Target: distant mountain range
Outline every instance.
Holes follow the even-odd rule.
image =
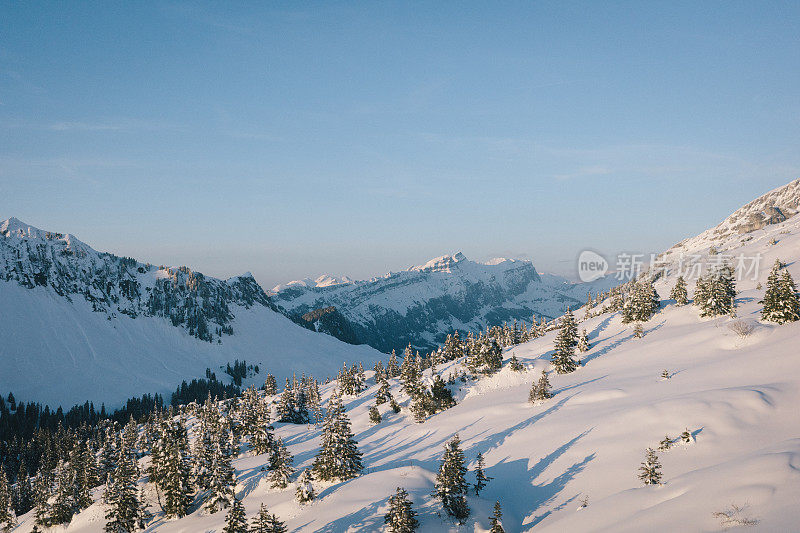
[[[384,352],[410,345],[422,350],[429,350],[441,344],[448,333],[455,331],[475,331],[490,326],[514,321],[531,323],[533,317],[550,319],[562,314],[567,307],[575,308],[585,304],[589,290],[594,292],[614,284],[612,280],[600,280],[593,285],[575,284],[553,275],[540,275],[530,261],[500,258],[483,263],[470,261],[461,252],[435,258],[423,265],[363,281],[355,281],[347,277],[323,276],[315,280],[305,279],[274,287],[270,293],[272,301],[296,317],[308,317],[318,331],[326,332],[349,342],[354,338]]]
[[[169,392],[183,380],[201,376],[207,367],[214,369],[238,357],[282,378],[303,370],[321,378],[337,373],[343,361],[372,361],[381,355],[367,346],[351,346],[329,336],[315,333],[311,324],[299,318],[305,329],[285,317],[249,273],[226,280],[212,278],[184,267],[156,266],[133,259],[96,251],[70,234],[40,230],[11,217],[0,224],[0,391],[13,391],[19,398],[63,404],[90,400],[114,403],[145,392]]]

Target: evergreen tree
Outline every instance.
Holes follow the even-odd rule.
[[[659,448],[657,448],[661,451],[665,451],[670,449],[672,445],[672,439],[667,435],[666,434],[664,438],[659,444]]]
[[[431,388],[429,412],[433,414],[446,410],[455,405],[456,403],[452,393],[439,374],[435,374]]]
[[[777,259],[767,279],[765,296],[761,302],[763,306],[761,314],[762,319],[780,324],[800,320],[800,304],[795,283],[790,274],[785,269],[781,274],[782,264]]]
[[[487,484],[492,478],[487,476],[484,471],[485,463],[482,453],[478,453],[477,459],[477,463],[475,472],[476,478],[476,482],[474,488],[477,497],[480,493],[480,492]]]
[[[277,394],[277,383],[275,378],[272,374],[268,373],[265,380],[264,389],[266,395],[271,396]]]
[[[460,448],[460,437],[456,435],[446,444],[444,456],[436,477],[434,496],[439,498],[446,512],[460,522],[469,516],[470,510],[466,500],[468,485],[465,478],[467,470],[463,453]]]
[[[225,526],[222,531],[225,533],[248,533],[247,521],[244,507],[240,499],[234,497],[232,504],[225,520]]]
[[[268,480],[269,480],[272,488],[278,488],[283,489],[288,485],[290,477],[294,473],[294,468],[292,467],[293,457],[284,444],[281,437],[279,437],[273,448],[270,456]]]
[[[35,478],[35,482],[33,487],[34,491],[34,508],[35,524],[39,526],[47,526],[51,523],[49,519],[50,513],[50,507],[49,503],[50,493],[50,482],[44,471],[40,471],[40,474]]]
[[[622,310],[622,322],[627,323],[635,321],[648,321],[660,306],[660,298],[655,289],[652,280],[648,278],[642,278],[639,281],[632,283],[629,296],[624,302]]]
[[[694,304],[700,308],[700,315],[704,317],[715,317],[730,314],[734,311],[736,291],[733,270],[730,266],[726,264],[709,272],[697,280],[694,296]]]
[[[144,529],[146,523],[150,516],[138,490],[137,484],[139,473],[135,461],[127,447],[130,441],[124,439],[118,455],[117,467],[113,475],[108,476],[106,485],[105,502],[108,507],[105,516],[107,522],[103,530],[107,533],[128,533]]]
[[[380,405],[390,400],[392,396],[390,392],[389,385],[387,380],[385,376],[381,375],[378,380],[379,388],[376,394],[375,399],[376,405]]]
[[[392,396],[390,399],[390,406],[395,414],[399,413],[401,411],[401,407],[400,406]]]
[[[642,324],[638,322],[636,322],[634,326],[633,332],[633,336],[636,338],[641,338],[644,336],[644,332]]]
[[[533,383],[529,395],[529,403],[535,403],[546,400],[552,397],[549,380],[546,372],[542,372],[542,375],[538,381]]]
[[[302,504],[313,500],[316,496],[314,488],[312,483],[313,479],[311,469],[305,469],[302,473],[298,481],[298,485],[296,489],[296,499]]]
[[[396,377],[400,375],[400,369],[398,365],[397,358],[395,351],[396,350],[392,350],[388,364],[387,363],[386,374],[389,379]]]
[[[357,443],[351,430],[351,425],[338,391],[335,391],[329,402],[329,408],[323,425],[321,450],[316,457],[313,466],[314,473],[318,479],[325,481],[336,479],[343,481],[356,477],[362,470],[361,454],[357,447]]]
[[[578,368],[574,358],[574,349],[577,343],[576,326],[572,312],[569,309],[562,319],[561,328],[555,339],[554,345],[555,351],[551,360],[556,370],[559,374],[563,374],[572,372]]]
[[[11,531],[16,523],[16,516],[12,508],[12,502],[11,493],[2,463],[0,463],[0,526],[4,532],[7,531]]]
[[[25,466],[25,462],[21,460],[19,467],[14,495],[14,502],[13,502],[15,514],[18,516],[25,514],[33,508],[34,498],[34,493],[32,483]]]
[[[512,355],[509,361],[509,369],[515,372],[520,372],[524,371],[524,367],[519,361],[516,356],[517,355]]]
[[[257,401],[254,409],[252,425],[249,429],[250,443],[254,454],[259,455],[266,453],[273,447],[273,436],[270,430],[270,418],[269,409],[266,402]]]
[[[389,509],[387,513],[384,517],[384,521],[390,533],[414,533],[419,526],[419,522],[416,518],[417,514],[414,510],[411,502],[406,491],[398,486],[395,494],[389,498]]]
[[[188,437],[184,419],[164,418],[158,442],[154,443],[153,463],[150,473],[150,478],[163,493],[164,497],[163,510],[168,517],[180,518],[186,515],[192,500],[193,493],[190,481],[191,469],[191,458],[189,452]]]
[[[374,405],[369,408],[369,418],[371,423],[376,424],[380,423],[382,421],[382,417],[376,405]]]
[[[205,508],[210,513],[214,513],[229,506],[235,497],[235,477],[234,470],[231,463],[231,455],[225,434],[219,434],[216,440],[210,475],[210,485],[205,500]]]
[[[287,529],[284,523],[274,514],[269,513],[262,502],[258,514],[253,519],[248,533],[286,533]]]
[[[579,352],[583,353],[588,351],[590,347],[586,330],[582,330],[578,340],[577,348]]]
[[[683,276],[679,276],[676,281],[674,286],[670,293],[670,298],[675,300],[678,305],[686,305],[688,302],[688,295],[687,288],[685,280]]]
[[[56,474],[56,488],[55,499],[51,507],[49,519],[49,524],[68,524],[77,510],[77,507],[73,497],[74,474],[65,462],[60,461],[57,467]]]
[[[489,517],[491,528],[489,533],[506,533],[502,525],[502,511],[501,506],[499,501],[495,502],[493,516]]]
[[[661,482],[662,475],[660,471],[661,465],[655,452],[652,448],[648,448],[646,452],[646,458],[639,469],[640,473],[639,478],[645,485],[660,484]]]

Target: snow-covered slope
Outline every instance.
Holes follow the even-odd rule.
[[[484,263],[472,262],[459,252],[430,260],[426,264],[368,280],[358,281],[330,276],[323,276],[314,281],[308,279],[277,286],[271,292],[274,302],[294,314],[301,315],[320,308],[333,307],[350,322],[350,328],[360,340],[383,351],[401,349],[409,343],[420,349],[430,349],[441,344],[448,333],[454,330],[473,331],[515,320],[531,322],[533,316],[551,318],[558,316],[569,306],[576,307],[586,302],[588,292],[597,288],[578,284],[572,284],[553,276],[541,277],[530,261],[497,258]]]
[[[644,326],[644,338],[633,337],[633,324],[622,324],[618,313],[604,313],[579,323],[592,344],[577,372],[551,376],[554,398],[533,406],[526,401],[530,386],[550,364],[555,332],[505,351],[506,361],[513,353],[528,369],[516,374],[505,368],[493,376],[454,387],[459,404],[416,425],[406,409],[396,415],[382,404],[383,422],[373,426],[367,417],[377,386],[348,399],[347,406],[366,469],[362,476],[344,483],[316,485],[318,499],[302,507],[294,498],[294,483],[284,490],[271,490],[263,479],[266,456],[241,455],[235,462],[239,483],[236,490],[251,517],[263,503],[287,523],[290,531],[380,531],[388,499],[398,485],[407,489],[421,520],[420,532],[486,532],[493,502],[502,502],[504,530],[557,532],[728,531],[716,513],[730,510],[733,504],[742,508],[740,516],[755,523],[741,531],[796,532],[800,521],[800,431],[796,407],[800,404],[800,323],[777,325],[759,322],[761,289],[772,263],[779,257],[796,280],[800,277],[800,216],[749,233],[752,239],[702,243],[747,256],[762,254],[765,267],[752,279],[739,281],[737,318],[702,319],[692,305],[678,306],[665,298],[678,273],[671,270],[656,283],[663,306]],[[486,459],[486,474],[493,478],[479,497],[470,496],[471,517],[462,527],[450,522],[431,494],[444,443],[458,433],[471,468],[479,451]],[[321,443],[317,427],[278,424],[276,432],[288,445],[300,470],[309,466]],[[224,513],[208,515],[199,509],[178,521],[165,521],[153,497],[151,508],[158,515],[147,531],[166,533],[223,530]],[[643,486],[636,476],[646,448],[656,448],[666,434],[676,441],[683,430],[691,432],[690,443],[675,442],[669,450],[657,452],[663,467],[663,485]],[[102,504],[97,503],[76,517],[67,532],[99,533],[104,525]],[[728,325],[741,319],[755,329],[746,337],[738,336]],[[28,533],[34,525],[29,513],[17,531]],[[391,381],[392,393],[407,406],[396,379]],[[451,363],[437,368],[446,377],[458,365]],[[322,387],[325,399],[332,386]],[[585,496],[589,506],[578,509]]]
[[[12,391],[20,398],[64,405],[90,400],[114,404],[147,392],[170,392],[184,379],[202,376],[204,370],[239,358],[258,365],[281,378],[295,371],[305,371],[321,377],[335,374],[344,360],[370,362],[381,355],[370,347],[349,345],[301,327],[280,314],[250,274],[222,281],[182,268],[158,267],[96,251],[73,236],[39,230],[12,218],[0,224],[0,391]]]

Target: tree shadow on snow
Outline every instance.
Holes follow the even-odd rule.
[[[592,430],[588,429],[565,443],[537,461],[533,466],[529,468],[530,460],[526,458],[510,461],[502,461],[486,469],[486,473],[497,481],[489,483],[482,495],[485,499],[502,501],[504,512],[503,525],[507,531],[519,531],[532,528],[553,512],[574,500],[578,496],[573,496],[562,502],[555,508],[535,516],[529,524],[521,523],[525,518],[556,499],[570,481],[576,477],[597,455],[592,453],[573,463],[568,468],[548,482],[535,483],[538,478],[571,448]]]

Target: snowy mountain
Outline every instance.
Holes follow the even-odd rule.
[[[308,279],[277,286],[271,291],[273,302],[298,316],[324,308],[334,308],[348,323],[347,331],[355,333],[356,338],[384,352],[402,348],[410,343],[417,348],[427,350],[442,344],[447,333],[454,331],[475,331],[505,322],[524,321],[530,324],[533,317],[549,319],[560,315],[569,306],[574,308],[585,304],[588,290],[595,290],[595,286],[568,283],[564,279],[553,276],[541,277],[530,261],[499,258],[483,263],[470,261],[461,252],[435,258],[422,265],[368,280],[354,281],[346,277],[323,276],[313,281]],[[336,327],[325,327],[321,329],[342,339]]]
[[[59,404],[88,400],[115,403],[145,392],[172,391],[182,380],[201,376],[207,366],[213,369],[237,358],[256,364],[282,378],[297,370],[324,376],[335,373],[343,361],[374,360],[379,354],[370,348],[351,346],[300,327],[281,314],[250,273],[223,281],[183,268],[156,266],[107,253],[98,252],[71,235],[41,230],[13,218],[0,223],[0,390],[15,392],[20,397]]]
[[[395,487],[405,488],[420,522],[419,532],[487,532],[494,502],[501,502],[504,531],[582,532],[697,531],[795,532],[800,521],[800,434],[796,409],[800,401],[800,321],[777,326],[759,319],[769,267],[779,258],[796,281],[800,278],[800,217],[789,217],[739,235],[738,231],[717,235],[705,233],[664,254],[668,263],[656,283],[662,307],[643,327],[643,338],[634,336],[634,324],[623,324],[619,312],[603,312],[579,322],[578,329],[586,329],[591,346],[581,355],[582,364],[575,372],[560,375],[550,371],[553,397],[531,405],[527,393],[545,370],[550,370],[556,331],[504,350],[505,367],[491,376],[453,380],[450,389],[459,403],[416,424],[410,410],[410,400],[397,378],[389,379],[390,391],[403,408],[396,414],[385,403],[377,407],[383,419],[375,425],[368,415],[379,387],[367,372],[367,390],[344,399],[365,468],[361,475],[345,482],[313,481],[316,499],[301,505],[295,497],[298,473],[286,489],[270,488],[264,469],[269,457],[249,452],[247,444],[235,459],[236,496],[242,500],[247,517],[254,517],[262,504],[287,524],[288,531],[365,532],[380,531]],[[736,317],[701,318],[693,304],[680,306],[666,297],[680,273],[680,250],[714,261],[721,255],[761,258],[763,268],[737,281]],[[457,433],[469,468],[466,481],[474,484],[477,455],[482,453],[489,482],[480,494],[468,493],[469,516],[461,526],[448,517],[440,501],[432,495],[445,444]],[[206,513],[199,493],[186,518],[167,519],[159,507],[154,487],[140,478],[153,517],[148,532],[223,531],[226,512]],[[311,466],[321,446],[320,427],[277,423],[275,432],[287,445],[299,472]],[[72,519],[69,533],[100,533],[105,522],[101,487],[94,491],[95,503]],[[638,477],[647,448],[655,448],[663,476],[659,485],[644,485]],[[462,359],[436,366],[445,379],[465,370]],[[34,512],[22,516],[17,531],[27,533],[33,529]],[[321,387],[324,404],[329,401],[336,382]],[[512,356],[523,364],[523,371],[515,372],[507,365]],[[422,377],[430,385],[431,369]]]

